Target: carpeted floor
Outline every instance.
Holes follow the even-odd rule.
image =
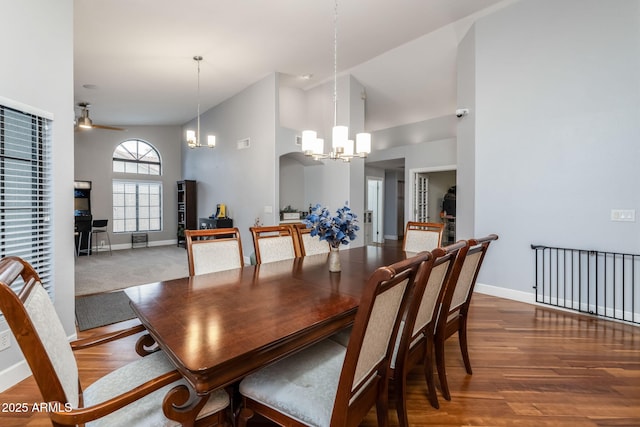
[[[77,257],[75,263],[75,295],[80,296],[112,291],[136,285],[188,276],[187,252],[184,248],[172,245],[112,251],[111,257],[108,252],[100,252],[94,255]]]

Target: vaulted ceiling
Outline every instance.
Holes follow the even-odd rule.
[[[209,109],[273,72],[282,72],[284,84],[306,89],[333,79],[334,2],[330,0],[181,0],[74,0],[75,62],[74,66],[75,102],[91,103],[91,117],[95,123],[111,125],[181,125],[196,117],[197,70],[193,55],[201,55],[201,112]],[[456,46],[476,17],[503,5],[500,0],[340,0],[338,7],[338,73],[349,72],[366,87],[366,129],[372,131],[450,114],[455,111]]]

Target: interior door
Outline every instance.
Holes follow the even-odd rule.
[[[383,243],[384,239],[383,228],[383,180],[380,178],[371,178],[367,177],[367,210],[372,211],[372,243]]]

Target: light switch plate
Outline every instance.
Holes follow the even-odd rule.
[[[611,209],[611,221],[636,222],[635,221],[635,210],[633,209],[627,210],[629,209]]]

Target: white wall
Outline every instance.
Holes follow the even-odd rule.
[[[395,147],[384,150],[376,150],[368,157],[368,161],[374,162],[395,159],[405,159],[405,172],[404,176],[405,186],[405,204],[404,208],[405,216],[405,222],[409,219],[410,214],[413,210],[412,205],[413,201],[412,188],[413,185],[412,176],[413,171],[428,168],[436,168],[456,165],[456,152],[457,146],[456,139],[452,138],[422,142],[421,143]],[[377,132],[373,132],[372,139],[376,138]],[[385,227],[385,234],[389,231]],[[396,128],[401,133],[401,128]],[[460,238],[466,238],[462,234]]]
[[[279,166],[280,176],[286,179],[279,179],[279,209],[289,206],[295,209],[302,211],[308,210],[308,205],[305,198],[305,187],[304,172],[305,166],[296,160],[284,156],[280,158]]]
[[[640,126],[640,1],[620,0],[614,3],[597,0],[525,0],[477,21],[475,28],[475,40],[467,44],[469,56],[475,55],[475,92],[466,99],[475,98],[475,113],[466,118],[475,120],[475,182],[467,176],[458,180],[460,188],[475,187],[474,234],[498,233],[500,238],[491,249],[479,281],[525,293],[532,293],[534,260],[530,244],[545,244],[554,246],[635,253],[640,253],[640,224],[636,222],[611,222],[610,209],[633,209],[640,214],[640,199],[637,193],[640,171],[638,167]],[[467,147],[470,141],[461,141],[461,147]]]
[[[148,236],[150,245],[176,242],[177,222],[177,187],[176,182],[181,179],[181,158],[182,128],[178,126],[126,126],[126,131],[116,131],[96,129],[75,132],[75,179],[92,181],[91,202],[93,219],[105,218],[110,220],[108,226],[112,247],[128,248],[131,244],[131,233],[111,233],[113,213],[112,185],[113,179],[126,179],[160,181],[163,187],[163,217],[162,230],[158,232],[149,232]],[[139,139],[149,143],[160,152],[162,164],[162,175],[158,177],[119,173],[115,175],[112,170],[112,159],[115,148],[127,139]]]
[[[73,132],[73,2],[69,0],[52,1],[44,0],[33,0],[28,2],[14,1],[2,1],[0,16],[0,26],[4,35],[10,39],[10,43],[4,43],[1,63],[0,96],[49,112],[54,115],[52,135],[53,147],[53,241],[54,247],[53,284],[55,291],[55,307],[69,336],[75,335],[74,296],[73,195],[73,168],[71,164],[74,155]],[[0,391],[19,381],[30,373],[12,336],[10,349],[0,352]],[[0,329],[7,329],[4,320],[0,320]]]
[[[201,135],[212,133],[217,136],[217,145],[215,149],[202,148],[188,149],[185,142],[181,144],[183,161],[182,170],[183,178],[197,180],[198,204],[199,217],[209,217],[215,210],[216,204],[223,203],[227,204],[227,212],[234,222],[234,226],[240,230],[244,254],[248,257],[253,251],[253,245],[249,227],[253,226],[256,218],[260,218],[264,226],[277,223],[279,211],[276,194],[278,189],[276,172],[279,161],[276,152],[276,105],[277,83],[276,75],[272,74],[214,108],[201,115]],[[238,150],[236,141],[250,137],[250,148]],[[183,126],[183,135],[187,128],[195,129],[195,120]],[[271,213],[265,212],[266,208],[271,208]]]

